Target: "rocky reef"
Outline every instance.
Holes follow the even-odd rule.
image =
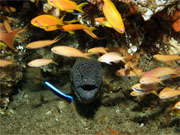
[[[125,134],[129,135],[154,134],[169,134],[178,135],[179,131],[179,109],[175,106],[179,100],[179,91],[180,81],[178,69],[180,64],[179,56],[180,54],[180,4],[178,0],[84,0],[82,1],[74,0],[75,9],[71,10],[54,6],[53,1],[47,1],[31,0],[29,1],[17,1],[15,5],[13,1],[1,1],[0,4],[0,42],[0,60],[6,60],[12,62],[6,66],[0,63],[0,118],[0,122],[3,123],[0,128],[3,134],[92,134]],[[70,104],[59,95],[57,95],[44,86],[44,81],[48,81],[65,93],[71,94],[72,89],[76,100]],[[164,69],[164,66],[174,72],[166,75],[160,75],[156,73],[147,77],[147,85],[151,88],[133,87],[144,85],[140,80],[143,78],[143,74],[150,72],[155,69]],[[41,66],[37,63],[36,67],[29,66],[28,63],[36,59],[48,59],[52,63]],[[52,48],[58,46],[66,46],[69,50],[53,52]],[[105,2],[115,12],[105,12],[103,9]],[[40,47],[35,49],[29,48],[26,46],[34,42]],[[42,43],[52,42],[56,37],[61,39],[56,42],[42,47]],[[165,89],[166,91],[168,87],[169,92],[165,91],[166,100],[159,95]],[[149,82],[153,78],[157,79],[157,82]],[[42,21],[42,16],[46,18],[47,22]],[[161,59],[162,55],[169,59]],[[22,31],[20,34],[12,32]],[[74,124],[71,129],[68,126]],[[114,13],[117,18],[113,18]],[[171,57],[175,57],[172,61]],[[171,97],[171,93],[175,94]]]

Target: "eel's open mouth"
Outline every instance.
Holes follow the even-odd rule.
[[[97,96],[99,92],[99,89],[94,85],[84,85],[79,87],[74,91],[79,100],[84,103],[89,103],[96,99]]]
[[[86,91],[90,91],[93,90],[97,88],[95,85],[84,85],[80,87]]]

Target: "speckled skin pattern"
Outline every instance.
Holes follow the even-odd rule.
[[[103,71],[101,65],[101,63],[96,60],[90,59],[78,58],[75,63],[71,71],[71,77],[72,85],[74,93],[80,102],[86,104],[92,102],[96,99],[97,99],[101,92],[101,88],[103,80]]]

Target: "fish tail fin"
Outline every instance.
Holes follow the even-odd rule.
[[[86,53],[84,58],[91,59],[91,57],[89,57],[88,53],[87,55]]]
[[[157,96],[158,96],[158,95],[157,91],[152,91],[151,93]]]
[[[53,39],[55,44],[56,41],[57,42],[63,38],[64,36],[59,35],[61,36],[57,36]]]
[[[132,72],[133,72],[138,76],[140,76],[136,69],[134,68],[132,68]]]
[[[56,65],[58,65],[58,63],[52,60],[52,63]]]
[[[126,21],[128,19],[122,19],[122,21]]]
[[[159,82],[159,83],[164,86],[166,85],[162,82],[162,81],[161,79]]]
[[[112,24],[111,26],[107,20],[105,21],[101,24],[107,27],[112,28]]]
[[[20,29],[16,29],[13,31],[17,30],[17,34],[14,36],[17,38],[23,38],[18,34],[20,34],[27,31],[28,30],[27,27],[28,27],[27,24],[24,28]]]
[[[84,10],[83,12],[82,8],[89,3],[85,2],[83,3],[82,3],[78,5],[76,10],[82,13],[84,13]]]
[[[175,75],[180,76],[180,67],[179,67],[175,69]]]
[[[68,33],[72,34],[76,33],[73,31],[68,31]]]
[[[89,27],[85,29],[83,29],[84,31],[85,32],[93,38],[100,40],[101,38],[98,37],[92,32],[97,28],[93,27]]]
[[[63,21],[65,16],[64,14],[59,20],[59,25],[64,25]]]
[[[71,24],[79,21],[76,19],[74,19],[69,21],[64,21],[64,24]]]
[[[126,58],[127,57],[122,57],[122,61],[123,63],[127,63]]]

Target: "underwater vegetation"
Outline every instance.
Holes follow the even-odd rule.
[[[152,0],[120,0],[116,1],[110,0],[89,0],[85,1],[61,0],[45,0],[41,1],[35,0],[24,2],[19,2],[20,10],[18,6],[13,6],[11,2],[2,1],[0,7],[0,17],[2,18],[0,24],[0,79],[0,114],[5,114],[9,104],[11,102],[10,97],[15,93],[14,87],[23,80],[23,73],[30,68],[37,68],[41,69],[42,73],[50,73],[53,77],[46,77],[49,75],[44,75],[46,79],[61,78],[57,81],[67,80],[58,76],[68,71],[72,86],[73,93],[78,101],[83,104],[88,104],[102,98],[103,93],[108,93],[112,94],[121,89],[124,93],[140,103],[140,102],[153,96],[159,102],[174,101],[169,105],[170,111],[174,117],[180,114],[180,43],[180,4],[178,0],[166,0],[162,1]],[[106,132],[114,134],[121,134],[121,132],[109,128]],[[21,14],[22,10],[27,11],[28,15]],[[29,8],[32,13],[28,13]],[[107,73],[108,75],[104,74],[103,70]],[[99,130],[99,134],[103,133]],[[51,89],[54,86],[50,85]]]

